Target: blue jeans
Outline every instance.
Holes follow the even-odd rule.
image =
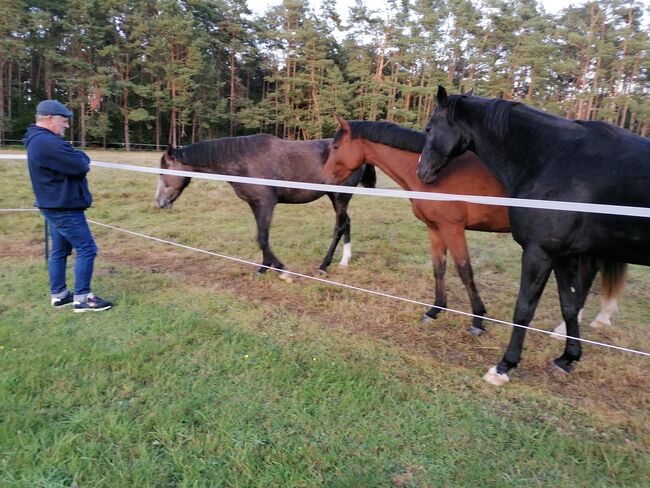
[[[83,210],[49,210],[41,209],[40,211],[47,221],[49,226],[52,243],[52,247],[48,262],[48,267],[51,291],[53,295],[61,293],[67,289],[66,278],[66,266],[67,258],[74,248],[76,255],[74,267],[75,285],[74,295],[83,295],[91,292],[91,282],[95,258],[97,253],[97,247],[89,229]]]

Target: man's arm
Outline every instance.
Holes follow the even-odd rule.
[[[41,137],[36,150],[36,155],[41,162],[46,166],[56,171],[69,176],[82,176],[89,172],[90,168],[90,158],[82,151],[76,150],[68,143],[64,140],[52,137]]]

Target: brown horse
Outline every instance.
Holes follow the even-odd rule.
[[[377,166],[405,190],[503,197],[507,196],[503,187],[477,157],[471,151],[466,153],[444,168],[435,184],[423,184],[416,175],[416,168],[427,134],[407,129],[388,122],[347,121],[337,116],[340,127],[334,138],[328,159],[323,169],[325,179],[341,182],[365,163]],[[509,232],[508,207],[476,204],[459,201],[432,201],[411,199],[414,215],[427,225],[432,255],[433,269],[436,284],[434,305],[421,319],[426,320],[435,319],[447,302],[445,285],[446,253],[448,248],[469,296],[474,316],[469,332],[473,335],[479,335],[485,331],[482,318],[486,310],[475,285],[464,229],[495,232]],[[615,295],[621,290],[603,290],[602,310],[592,326],[607,324],[616,307]],[[586,290],[584,300],[598,270],[595,261],[584,276]],[[562,322],[555,331],[562,334],[566,330]]]

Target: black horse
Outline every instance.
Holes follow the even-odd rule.
[[[307,141],[287,141],[265,133],[249,136],[229,137],[201,142],[180,148],[168,147],[161,159],[160,168],[167,169],[313,183],[323,183],[320,172],[328,157],[331,139]],[[257,240],[263,254],[263,262],[257,273],[265,273],[269,267],[283,269],[285,265],[272,253],[269,243],[269,231],[274,207],[278,203],[300,204],[314,201],[326,194],[331,201],[336,213],[336,220],[333,239],[328,251],[318,269],[323,275],[330,264],[339,241],[344,238],[344,250],[340,266],[346,266],[351,256],[350,218],[346,210],[352,195],[344,193],[328,193],[311,190],[283,188],[230,182],[237,196],[248,203],[255,217],[257,226]],[[162,174],[160,178],[155,199],[159,208],[169,208],[190,182],[192,178]],[[365,165],[341,184],[348,186],[356,186],[361,182],[364,186],[375,187],[376,174],[373,166]],[[282,280],[292,281],[289,273],[279,273]]]
[[[418,167],[418,176],[427,184],[435,181],[440,169],[452,159],[468,150],[474,151],[502,183],[511,197],[644,207],[650,207],[650,140],[602,122],[588,121],[571,121],[545,113],[515,102],[462,95],[448,96],[444,88],[438,87],[437,106],[426,128],[427,138]],[[530,323],[550,273],[554,271],[557,280],[562,312],[568,333],[564,354],[552,363],[566,373],[571,371],[573,362],[580,359],[581,347],[577,315],[586,292],[581,285],[580,275],[592,258],[601,259],[612,272],[602,276],[620,283],[624,278],[625,263],[650,265],[650,219],[582,212],[518,208],[511,207],[509,213],[513,237],[523,248],[521,280],[513,319],[514,323],[526,326]],[[493,384],[503,384],[509,380],[507,372],[520,362],[526,328],[514,327],[511,339],[502,361],[485,375],[485,380]]]

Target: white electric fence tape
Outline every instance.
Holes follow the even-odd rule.
[[[255,178],[180,171],[105,162],[91,161],[92,166],[156,174],[167,174],[186,177],[271,186],[368,195],[441,201],[463,201],[496,205],[504,205],[528,208],[537,208],[557,210],[567,210],[627,216],[650,217],[650,208],[577,203],[569,202],[462,195],[380,189],[372,189]],[[328,284],[414,304],[431,307],[469,317],[478,317],[495,323],[522,328],[554,336],[567,338],[567,335],[501,320],[443,307],[436,306],[428,303],[329,280],[282,269],[278,269],[249,261],[189,246],[131,231],[88,219],[93,224],[159,242],[257,267],[261,267]],[[581,338],[577,338],[581,342],[649,357],[650,353]],[[0,154],[0,159],[25,160],[27,155],[8,155]],[[0,209],[0,212],[21,211],[34,211],[38,209]]]
[[[553,210],[574,211],[624,216],[643,217],[650,217],[650,208],[642,207],[623,206],[544,200],[511,198],[409,191],[399,190],[362,188],[344,186],[247,177],[172,170],[157,168],[97,161],[92,161],[91,166],[155,174],[164,174],[203,179],[269,186],[353,194],[438,201],[463,201],[472,203]],[[25,160],[27,155],[0,155],[0,159]]]

